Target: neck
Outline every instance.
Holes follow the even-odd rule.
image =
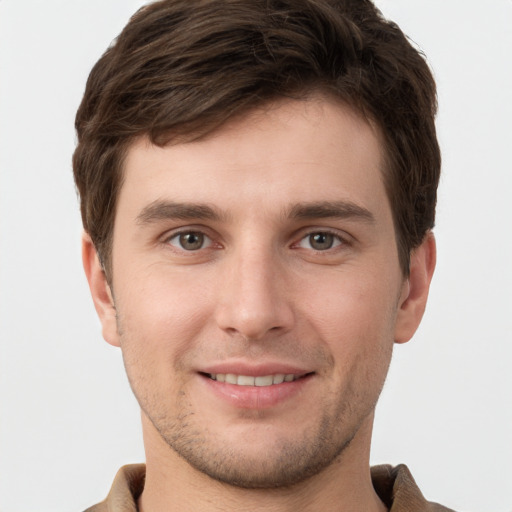
[[[233,511],[262,512],[332,512],[347,511],[386,512],[386,508],[375,493],[371,480],[369,465],[369,450],[373,417],[367,419],[352,441],[334,463],[316,475],[304,481],[289,487],[273,489],[242,489],[215,480],[192,467],[165,443],[148,419],[143,416],[144,441],[146,450],[146,476],[145,487],[138,504],[140,512],[229,512]]]

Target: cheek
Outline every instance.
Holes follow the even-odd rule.
[[[204,326],[205,317],[211,316],[205,294],[201,294],[195,285],[189,281],[175,276],[171,279],[161,275],[157,277],[149,275],[136,280],[131,280],[116,296],[116,305],[118,317],[118,326],[125,365],[136,367],[143,366],[150,371],[167,375],[177,369],[187,354],[193,351],[197,339]]]
[[[324,282],[322,287],[309,294],[308,298],[304,303],[303,316],[308,319],[311,328],[327,344],[329,349],[342,364],[348,364],[360,356],[366,357],[369,362],[375,359],[374,353],[388,353],[393,345],[393,338],[397,299],[397,281],[392,279],[384,279],[380,276],[368,272],[363,275],[345,275]]]

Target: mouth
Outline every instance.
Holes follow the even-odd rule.
[[[242,386],[268,387],[270,386],[293,382],[313,374],[312,373],[298,374],[274,374],[262,376],[254,376],[217,373],[209,373],[204,375],[212,380],[224,383]]]
[[[277,407],[286,403],[296,404],[292,399],[311,386],[316,372],[310,372],[284,365],[262,365],[258,368],[238,364],[240,373],[229,372],[228,365],[222,365],[218,368],[210,368],[199,373],[207,389],[225,403],[237,410],[242,409],[263,410]],[[271,366],[281,366],[278,368],[271,368]]]

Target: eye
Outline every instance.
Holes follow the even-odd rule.
[[[212,244],[212,240],[207,236],[203,233],[195,231],[189,231],[187,232],[182,232],[175,235],[168,239],[168,243],[174,247],[182,250],[189,251],[196,251],[208,247]]]
[[[338,246],[342,244],[342,240],[338,236],[328,232],[314,232],[316,233],[311,233],[303,238],[299,243],[299,247],[308,249],[312,249],[316,251],[325,251],[333,248]]]

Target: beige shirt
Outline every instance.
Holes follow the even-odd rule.
[[[375,489],[380,498],[388,508],[390,512],[454,512],[438,504],[426,501],[405,464],[394,467],[387,465],[382,465],[371,468],[372,480]],[[145,475],[145,464],[136,464],[122,467],[117,474],[109,494],[105,500],[94,506],[89,508],[84,512],[137,512],[137,500],[143,490]]]

